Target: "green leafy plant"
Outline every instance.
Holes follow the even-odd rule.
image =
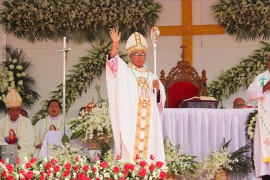
[[[23,50],[19,50],[9,45],[8,45],[2,49],[4,49],[3,57],[4,56],[5,61],[1,62],[0,67],[0,111],[4,112],[6,110],[6,106],[2,100],[8,93],[11,89],[16,89],[16,90],[20,95],[22,99],[22,106],[30,109],[39,98],[40,97],[38,93],[34,90],[35,82],[34,78],[30,76],[28,72],[31,66],[32,66],[31,62],[26,61],[26,56]]]
[[[20,39],[25,39],[33,43],[39,41],[43,41],[52,40],[57,41],[62,40],[63,37],[67,37],[67,41],[71,41],[78,43],[92,42],[101,38],[109,38],[109,28],[114,27],[118,27],[122,33],[122,40],[126,40],[135,31],[147,36],[149,27],[154,25],[158,18],[157,13],[161,11],[162,5],[158,2],[154,2],[154,0],[82,0],[56,0],[37,1],[31,0],[7,0],[2,3],[5,8],[0,10],[0,23],[5,32],[11,34]]]
[[[237,41],[248,40],[254,40],[262,38],[266,39],[270,37],[270,0],[219,0],[219,2],[211,6],[211,9],[214,10],[214,14],[217,21],[220,24],[224,27],[227,33],[231,36],[235,37]]]

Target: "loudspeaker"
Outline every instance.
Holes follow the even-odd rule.
[[[4,160],[6,164],[14,164],[15,166],[16,162],[18,155],[17,149],[17,145],[0,145],[0,159],[3,159]]]

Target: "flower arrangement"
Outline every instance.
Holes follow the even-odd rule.
[[[109,52],[110,48],[110,42],[100,41],[93,44],[91,50],[88,50],[88,55],[84,56],[79,59],[79,63],[74,66],[72,70],[70,70],[70,74],[66,76],[66,112],[71,105],[76,99],[76,98],[80,97],[83,91],[87,91],[87,89],[90,85],[95,77],[99,78],[101,75],[103,70],[106,66],[106,52]],[[41,119],[46,117],[48,113],[47,110],[47,106],[48,100],[45,100],[42,107],[35,115],[32,119],[32,123],[33,125]],[[63,91],[62,84],[57,86],[57,90],[50,92],[50,99],[57,99],[61,102],[63,95]],[[120,57],[127,62],[125,53],[118,52]]]
[[[236,37],[236,40],[241,42],[243,40],[253,40],[262,38],[267,39],[270,35],[270,4],[269,0],[258,0],[254,1],[250,0],[242,0],[238,1],[234,0],[220,0],[219,2],[211,7],[214,12],[215,17],[219,24],[221,24],[229,35]]]
[[[22,99],[23,106],[30,109],[39,98],[39,94],[36,92],[34,90],[35,81],[33,77],[31,77],[27,71],[32,65],[31,63],[26,61],[25,58],[25,53],[21,50],[16,49],[9,45],[8,45],[4,48],[6,56],[6,60],[1,63],[0,66],[0,111],[5,111],[6,107],[3,101],[2,100],[8,93],[11,89],[16,89],[17,91],[20,95]]]
[[[238,149],[237,151],[233,152],[228,152],[228,146],[231,140],[227,142],[226,143],[224,138],[221,146],[219,150],[212,151],[209,157],[202,158],[200,162],[198,167],[197,174],[203,174],[206,176],[202,179],[208,179],[206,180],[213,178],[217,176],[221,170],[226,170],[229,176],[233,177],[233,179],[245,179],[245,177],[249,175],[247,174],[253,171],[252,170],[251,158],[249,155],[250,145],[246,145]]]
[[[186,176],[191,177],[193,176],[195,172],[197,167],[197,163],[194,159],[196,158],[196,156],[192,156],[185,154],[182,153],[182,151],[183,147],[180,147],[180,145],[173,146],[171,142],[167,136],[164,140],[164,144],[165,156],[166,166],[168,167],[167,174],[170,175],[179,175],[177,176],[184,175],[188,175]]]
[[[244,86],[244,88],[248,88],[248,87],[253,81],[255,77],[259,74],[263,72],[267,69],[267,65],[266,61],[267,57],[270,52],[270,44],[269,44],[265,42],[260,42],[264,45],[263,46],[262,48],[254,51],[254,55],[251,56],[246,59],[242,60],[238,65],[226,71],[221,73],[221,74],[217,79],[217,80],[212,81],[208,86],[208,96],[212,96],[219,100],[226,99],[231,95],[239,91],[240,86]]]
[[[151,162],[147,163],[145,160],[138,159],[134,162],[130,162],[128,163],[122,162],[120,158],[116,159],[114,162],[100,161],[96,155],[94,162],[89,162],[86,156],[77,156],[74,158],[74,162],[67,161],[63,163],[58,162],[55,158],[45,158],[41,161],[37,163],[36,159],[32,158],[30,161],[24,160],[22,163],[20,159],[17,159],[17,165],[4,164],[3,160],[0,163],[0,171],[1,179],[5,180],[26,179],[37,179],[42,180],[46,179],[50,180],[59,179],[64,179],[66,180],[71,179],[73,180],[78,179],[89,180],[94,179],[99,180],[103,179],[110,180],[116,179],[120,180],[131,179],[153,179],[160,180],[166,178],[166,173],[162,169],[163,163],[159,161],[156,161],[153,156]]]
[[[81,1],[75,0],[53,0],[39,1],[27,0],[23,1],[7,0],[2,3],[5,8],[0,10],[0,23],[3,27],[5,32],[11,33],[16,37],[20,39],[25,39],[31,42],[53,40],[55,41],[62,40],[62,37],[67,37],[68,40],[78,43],[92,42],[100,38],[109,38],[108,28],[113,27],[119,27],[122,33],[122,38],[127,39],[133,32],[137,31],[144,35],[147,35],[148,27],[154,25],[158,18],[157,13],[162,9],[162,4],[153,0],[143,0],[138,1],[134,0],[123,0],[119,1],[115,0],[95,0],[97,1],[85,0]]]
[[[70,139],[75,139],[79,137],[80,136],[82,136],[82,141],[84,142],[88,139],[92,139],[95,137],[95,141],[93,143],[97,142],[99,147],[101,142],[98,140],[102,140],[104,136],[102,135],[106,134],[109,140],[113,135],[112,130],[111,121],[109,113],[109,105],[108,100],[105,100],[101,98],[100,91],[100,87],[96,85],[96,89],[98,96],[98,102],[96,103],[89,103],[90,109],[89,107],[86,111],[82,111],[80,116],[76,118],[73,118],[69,121],[70,129],[72,133]],[[95,135],[98,135],[96,139]],[[94,100],[91,101],[94,102]]]

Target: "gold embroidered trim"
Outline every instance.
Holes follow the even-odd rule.
[[[142,72],[148,72],[149,71],[147,66],[145,65],[144,64],[144,68],[140,68],[134,65],[133,63],[129,61],[128,63],[128,67],[137,71]]]

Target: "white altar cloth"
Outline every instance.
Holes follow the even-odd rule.
[[[183,153],[199,157],[195,160],[197,160],[201,157],[206,157],[210,155],[211,150],[218,150],[220,147],[224,137],[226,141],[232,139],[229,145],[229,151],[234,151],[243,146],[249,143],[249,141],[246,137],[245,133],[246,121],[249,113],[254,111],[256,109],[203,109],[199,108],[195,109],[183,108],[165,108],[161,116],[163,135],[164,139],[167,135],[171,141],[175,145],[179,144],[185,147],[183,150]],[[258,179],[252,172],[247,179],[253,180]]]

